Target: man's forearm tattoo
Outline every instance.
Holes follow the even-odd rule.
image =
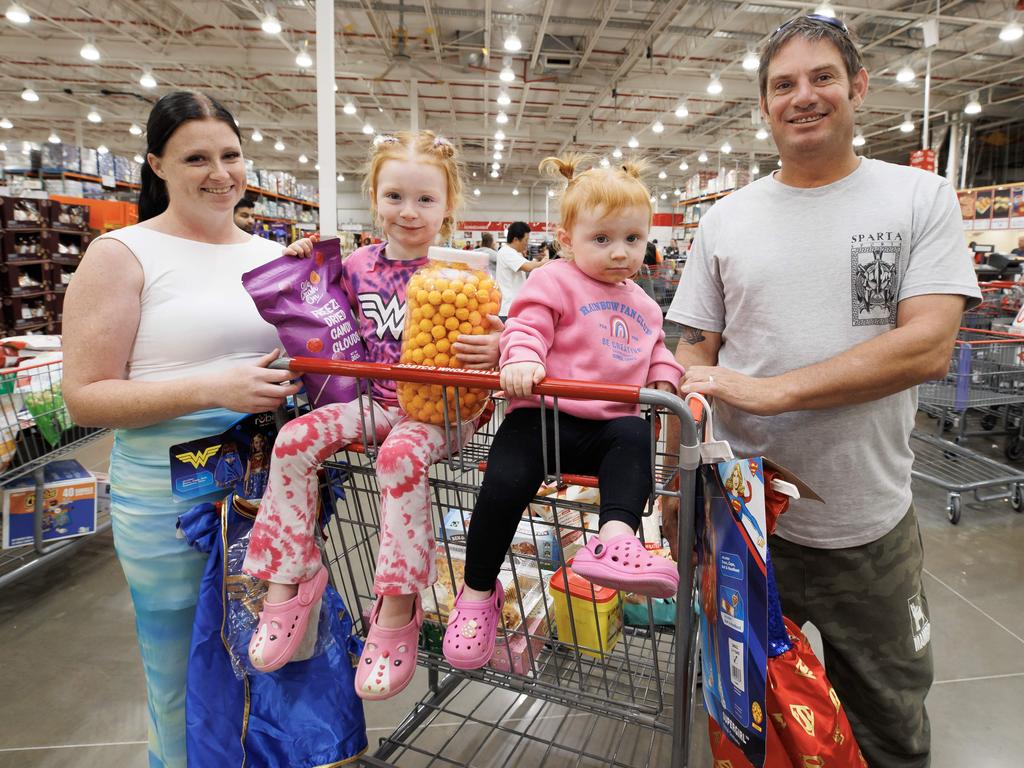
[[[689,345],[695,345],[706,341],[706,337],[704,335],[702,330],[694,327],[683,325],[682,327],[681,340],[682,341]]]

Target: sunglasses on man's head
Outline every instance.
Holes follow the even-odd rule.
[[[807,19],[826,24],[840,31],[848,37],[849,31],[844,22],[837,18],[820,14],[807,14],[807,15],[795,17],[783,23],[772,33],[771,37],[774,37],[786,28],[799,19]]]

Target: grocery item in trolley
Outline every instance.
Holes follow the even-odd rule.
[[[428,263],[415,272],[407,286],[407,304],[400,363],[437,368],[460,368],[460,362],[452,347],[461,335],[484,335],[492,330],[489,315],[496,315],[501,303],[501,294],[488,270],[489,260],[487,254],[433,246],[428,250]],[[396,387],[399,404],[412,419],[437,425],[473,420],[483,411],[489,396],[488,389],[444,387],[439,385],[399,382]]]
[[[339,239],[327,238],[314,244],[311,257],[307,260],[284,255],[241,276],[243,284],[251,296],[262,318],[275,326],[285,351],[292,356],[351,361],[366,360],[366,353],[358,331],[358,324],[341,285],[342,263]],[[329,403],[353,401],[358,395],[356,380],[347,377],[312,374],[304,374],[302,378],[311,406],[315,408]]]
[[[571,566],[564,566],[554,573],[548,582],[549,592],[554,599],[555,619],[559,640],[565,644],[577,646],[581,654],[600,659],[610,654],[620,639],[623,623],[622,604],[619,591],[594,584],[572,571]]]
[[[96,529],[97,493],[96,478],[75,460],[59,460],[50,462],[43,467],[44,483],[42,500],[38,502],[42,523],[42,539],[45,543],[94,533]],[[37,505],[37,486],[33,475],[21,477],[3,488],[3,549],[34,543],[34,521]]]

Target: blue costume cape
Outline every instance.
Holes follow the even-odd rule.
[[[222,634],[228,597],[224,553],[231,542],[248,533],[254,521],[229,502],[222,505],[200,504],[179,518],[179,527],[193,548],[210,554],[200,587],[190,651],[186,705],[187,752],[189,768],[309,768],[341,765],[353,761],[368,748],[362,701],[355,696],[353,662],[361,655],[360,642],[352,632],[352,620],[339,594],[329,584],[323,597],[329,622],[328,630],[334,638],[323,653],[305,661],[291,663],[274,673],[247,675],[243,681],[236,677]],[[227,574],[230,587],[236,587],[237,574]]]

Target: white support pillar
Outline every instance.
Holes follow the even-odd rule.
[[[316,0],[316,83],[317,139],[319,170],[320,237],[336,236],[337,232],[336,118],[334,84],[335,78],[334,34],[335,16],[333,0]]]

